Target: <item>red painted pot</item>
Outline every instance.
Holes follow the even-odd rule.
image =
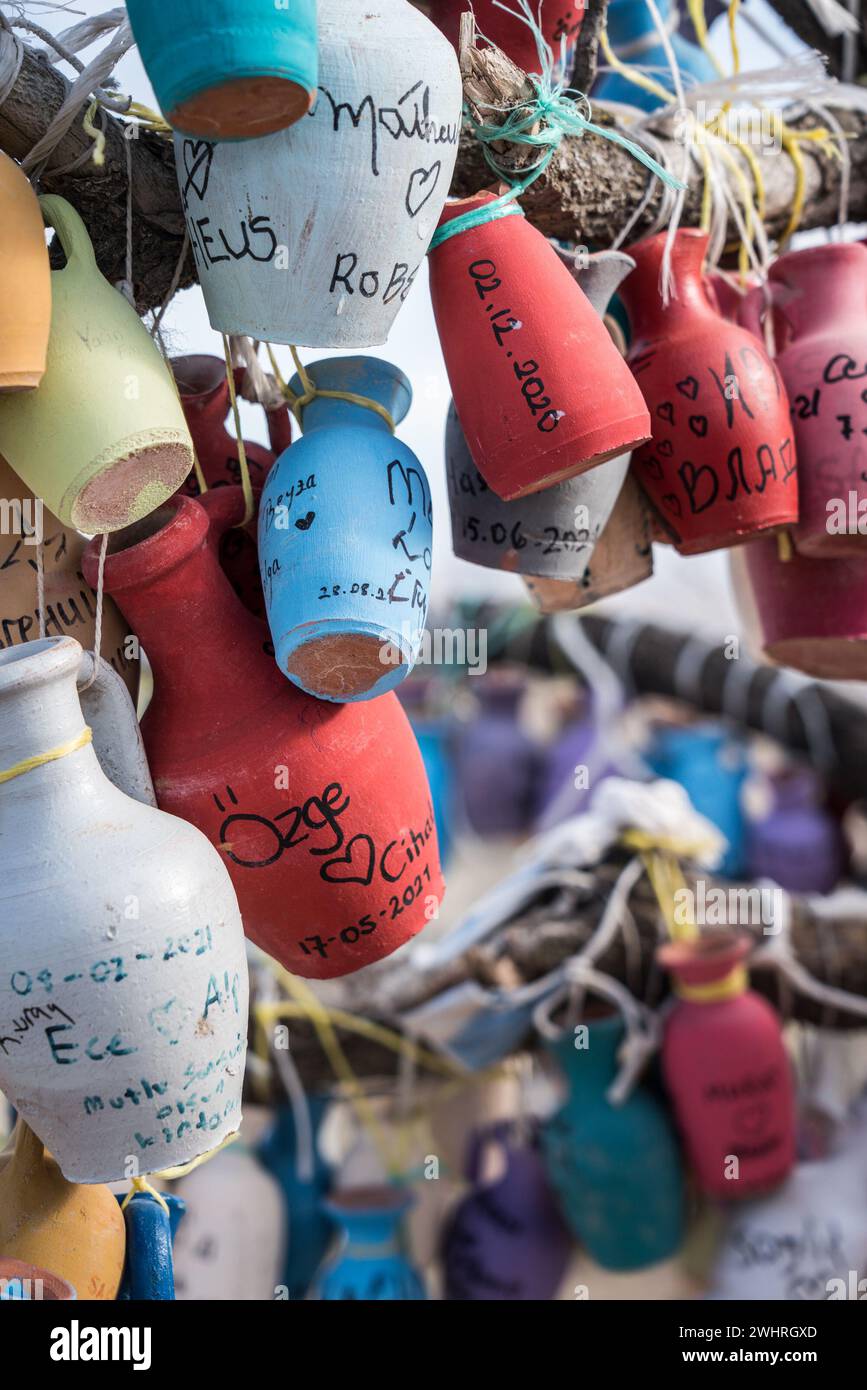
[[[775,538],[754,543],[745,548],[746,571],[763,634],[763,650],[770,659],[818,678],[867,680],[867,554],[862,558],[817,560],[793,554],[789,560],[782,561]]]
[[[632,339],[628,360],[652,412],[653,441],[634,453],[632,469],[674,536],[677,549],[689,555],[732,545],[763,531],[779,529],[798,520],[796,457],[787,397],[778,372],[760,344],[744,329],[725,320],[708,296],[701,276],[708,236],[691,228],[677,232],[672,261],[678,296],[663,308],[659,285],[666,234],[650,237],[629,249],[638,266],[619,290],[631,320]]]
[[[291,686],[262,649],[263,627],[241,605],[220,568],[208,533],[238,521],[240,497],[236,489],[218,489],[198,501],[176,498],[140,525],[116,534],[105,567],[105,583],[135,627],[154,669],[155,694],[141,724],[160,807],[197,825],[225,857],[249,937],[291,971],[313,979],[343,976],[389,954],[424,927],[444,892],[427,781],[417,744],[396,697],[390,694],[369,702],[341,706],[317,701]],[[85,572],[95,576],[98,550],[93,542],[85,555]]]
[[[662,1052],[664,1078],[700,1190],[711,1196],[733,1201],[753,1196],[781,1184],[795,1162],[795,1103],[791,1066],[783,1044],[780,1019],[772,1007],[749,989],[743,964],[752,948],[748,936],[717,932],[690,942],[669,943],[658,950],[659,961],[673,974],[679,998],[666,1023]],[[723,985],[716,1000],[707,1000],[708,987]]]
[[[495,494],[507,500],[539,491],[630,450],[650,435],[650,421],[641,393],[598,315],[547,240],[520,215],[509,215],[450,237],[430,252],[431,291],[436,321],[455,404],[474,463]],[[439,225],[494,201],[494,194],[488,192],[448,205]]]
[[[199,464],[209,490],[242,483],[237,439],[228,431],[227,422],[231,407],[225,364],[220,358],[205,354],[172,358],[171,364]],[[271,448],[245,440],[245,449],[256,506],[249,528],[230,528],[220,539],[220,561],[236,592],[246,607],[258,617],[265,618],[265,611],[255,534],[259,498],[266,478],[277,456],[292,444],[291,417],[287,407],[265,411]],[[192,497],[199,497],[199,485],[193,469],[179,492]],[[240,392],[246,375],[243,369],[236,369],[234,375],[236,390]]]
[[[835,243],[786,254],[771,266],[768,281],[773,317],[776,362],[789,394],[797,450],[800,519],[792,534],[797,549],[806,556],[823,557],[867,555],[867,266],[867,248],[857,243]],[[765,300],[762,290],[753,291],[741,308],[741,322],[762,337],[760,319]]]
[[[478,31],[504,52],[523,72],[539,72],[539,59],[537,47],[529,26],[520,19],[495,5],[493,0],[477,0],[471,5],[468,0],[429,0],[428,11],[432,20],[459,52],[460,15],[472,8],[475,16]],[[542,35],[552,50],[555,62],[559,62],[562,42],[566,40],[567,53],[572,49],[581,27],[585,11],[585,0],[533,0],[532,9],[535,17],[540,12]]]

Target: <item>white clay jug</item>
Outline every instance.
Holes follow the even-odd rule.
[[[256,339],[315,347],[366,348],[383,344],[427,251],[447,195],[456,158],[462,110],[462,85],[455,51],[429,20],[405,0],[319,0],[319,85],[314,109],[291,128],[258,140],[214,144],[175,135],[176,164],[186,218],[211,325],[222,332],[248,334]]]
[[[247,971],[240,914],[227,871],[205,837],[192,826],[124,794],[103,773],[82,714],[76,683],[83,649],[69,637],[37,640],[0,652],[0,1087],[73,1183],[111,1182],[183,1164],[211,1150],[238,1128],[247,1031]]]

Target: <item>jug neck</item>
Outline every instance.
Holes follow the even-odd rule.
[[[657,954],[660,964],[673,975],[675,991],[683,1002],[699,1007],[728,1002],[745,993],[749,986],[748,974],[744,964],[752,948],[750,938],[730,932],[716,931],[692,940],[669,943],[659,948]]]
[[[769,274],[774,303],[779,306],[779,313],[788,327],[790,340],[811,334],[830,333],[839,334],[843,324],[855,320],[861,333],[866,333],[865,320],[867,313],[867,248],[858,243],[822,245],[785,255],[771,267]]]
[[[86,728],[76,685],[82,654],[81,646],[71,638],[47,638],[0,651],[0,773],[9,771],[75,740]],[[41,786],[49,783],[58,795],[63,786],[71,786],[75,795],[83,777],[105,780],[92,747],[89,743],[0,784],[0,801],[5,792],[21,784],[21,779],[39,778]]]
[[[323,428],[345,427],[370,430],[390,434],[405,416],[411,403],[412,395],[409,380],[398,367],[381,359],[371,357],[357,356],[319,360],[305,369],[305,374],[317,391],[340,393],[356,399],[340,399],[333,395],[317,395],[300,409],[300,423],[304,436]],[[299,373],[289,383],[291,392],[297,397],[305,394],[305,384]]]
[[[623,283],[619,293],[629,316],[633,343],[665,333],[669,337],[681,327],[695,326],[697,318],[707,319],[711,324],[721,325],[724,321],[709,300],[703,279],[702,270],[708,244],[707,234],[691,229],[682,229],[676,235],[671,258],[674,292],[667,306],[663,305],[660,283],[665,249],[666,233],[660,233],[630,247],[629,253],[636,262],[636,269]]]
[[[325,1205],[326,1209],[336,1220],[344,1231],[347,1241],[347,1254],[359,1258],[398,1253],[401,1220],[410,1202],[398,1189],[384,1191],[381,1197],[367,1197],[362,1191],[334,1195]]]
[[[171,364],[185,416],[192,425],[208,425],[212,428],[224,427],[230,406],[229,392],[224,365],[218,358],[207,355],[195,355],[172,359]]]
[[[261,704],[269,692],[288,694],[287,684],[272,660],[262,651],[263,629],[244,607],[219,565],[206,507],[190,498],[175,498],[142,522],[112,536],[105,566],[105,586],[139,637],[153,669],[158,700],[183,704],[194,726],[199,708],[213,707],[215,689],[219,691],[222,708],[237,715]],[[92,574],[95,554],[92,542],[85,557],[85,574]]]
[[[566,1031],[559,1040],[548,1044],[568,1080],[571,1094],[597,1095],[605,1091],[618,1073],[618,1053],[624,1038],[625,1027],[620,1014],[613,1014],[578,1026],[579,1031]]]

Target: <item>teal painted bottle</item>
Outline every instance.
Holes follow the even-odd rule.
[[[180,133],[209,140],[249,139],[264,136],[291,126],[311,109],[318,80],[317,0],[181,0],[170,4],[147,0],[128,0],[127,11],[145,68],[167,121]],[[192,151],[194,166],[185,172],[195,183],[203,178],[210,162],[206,149]]]
[[[622,1105],[611,1105],[606,1095],[618,1071],[618,1052],[624,1036],[624,1024],[617,1014],[594,1018],[578,1033],[562,1032],[558,1037],[550,1024],[540,1030],[567,1079],[569,1091],[565,1105],[543,1125],[542,1145],[550,1178],[569,1226],[594,1260],[605,1268],[618,1271],[636,1270],[665,1260],[678,1250],[683,1238],[683,1185],[681,1163],[675,1135],[660,1105],[646,1092],[637,1087]],[[537,1012],[537,1025],[550,1006],[542,1004]]]
[[[311,1133],[311,1151],[308,1164],[300,1152],[295,1118],[291,1105],[284,1105],[276,1112],[274,1126],[259,1145],[258,1156],[263,1165],[279,1183],[284,1193],[289,1221],[285,1264],[282,1281],[287,1286],[290,1301],[296,1302],[304,1299],[332,1240],[335,1225],[322,1204],[331,1183],[331,1171],[321,1154],[317,1136],[331,1100],[325,1095],[307,1096]]]
[[[348,1188],[334,1194],[325,1204],[325,1208],[343,1228],[345,1240],[342,1250],[324,1273],[318,1285],[318,1298],[323,1301],[425,1301],[427,1296],[422,1280],[403,1253],[400,1226],[403,1217],[414,1201],[411,1194],[396,1187]]]

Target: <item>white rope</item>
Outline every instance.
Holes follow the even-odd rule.
[[[782,889],[771,897],[779,909],[772,930],[776,933],[752,955],[750,962],[751,968],[773,968],[799,993],[825,1006],[867,1019],[867,998],[818,981],[812,975],[794,955],[791,944],[791,899]],[[816,912],[820,913],[820,904],[816,902],[810,905]],[[822,906],[828,911],[831,900],[824,900]]]
[[[18,78],[24,57],[24,46],[13,30],[6,16],[0,11],[0,108],[4,104],[14,88]]]
[[[79,693],[84,693],[93,685],[99,672],[104,602],[104,571],[108,542],[108,533],[103,533],[99,556],[98,571],[93,655],[94,659],[91,675],[84,684],[79,687]]]
[[[38,538],[36,547],[37,583],[37,606],[39,629],[39,638],[44,639],[46,635],[45,575],[44,558],[44,542]]]

